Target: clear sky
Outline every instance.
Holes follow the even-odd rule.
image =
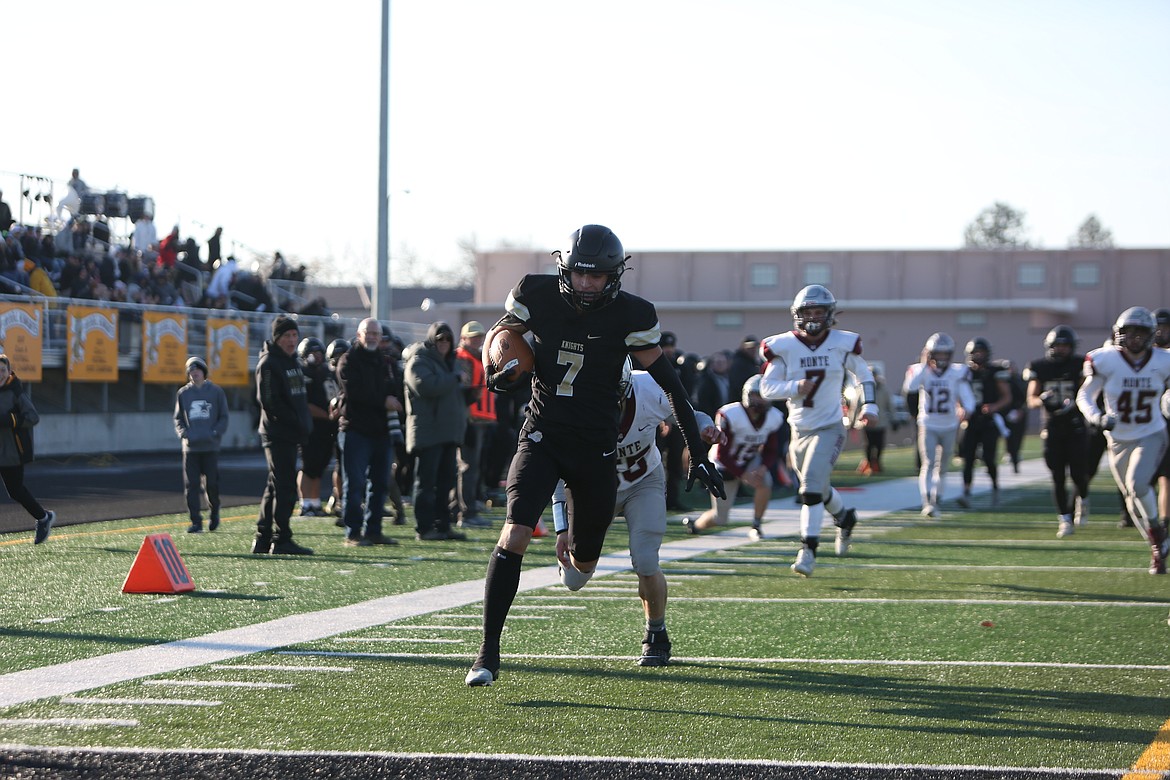
[[[1170,246],[1170,6],[1165,0],[718,0],[393,0],[391,13],[390,184],[392,280],[401,281],[411,254],[415,273],[459,264],[461,238],[489,250],[502,242],[553,250],[582,222],[609,224],[629,250],[947,248],[960,246],[965,226],[997,199],[1024,211],[1033,242],[1059,249],[1092,212],[1123,247]],[[228,238],[261,252],[325,262],[336,277],[373,280],[376,254],[380,0],[301,3],[267,0],[57,0],[6,3],[1,15],[6,102],[0,132],[0,189],[18,212],[16,172],[53,177],[60,189],[74,166],[91,187],[153,196],[160,234],[175,223],[202,242],[220,224]]]

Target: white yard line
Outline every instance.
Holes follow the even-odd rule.
[[[64,704],[78,704],[144,706],[185,706],[189,707],[198,706],[202,707],[221,706],[222,702],[216,701],[192,699],[169,699],[135,698],[62,697],[60,701]]]
[[[464,607],[483,600],[483,579],[477,579],[310,613],[292,615],[267,622],[176,641],[0,675],[0,708],[56,696],[69,696],[85,690],[225,661],[290,645],[323,639],[404,619]],[[843,493],[846,503],[857,508],[860,521],[919,505],[916,479],[909,478],[876,483]],[[724,532],[692,537],[663,545],[660,556],[663,564],[751,544],[746,527],[732,527]],[[799,509],[788,499],[771,503],[764,534],[778,536],[798,533]],[[1001,472],[1001,490],[1050,478],[1041,460],[1025,461],[1019,474]],[[559,584],[555,565],[523,571],[520,593],[550,587]],[[625,550],[601,557],[594,579],[629,570],[629,552]],[[751,519],[749,506],[732,509],[732,520],[745,522]],[[989,492],[985,479],[976,482],[975,494]]]
[[[672,656],[672,661],[691,663],[760,665],[840,665],[905,666],[984,667],[1094,669],[1103,670],[1137,670],[1170,671],[1170,665],[1140,664],[1121,664],[1009,661],[979,661],[955,660],[816,658],[778,657],[706,657]],[[321,651],[279,651],[284,655],[307,657],[318,656],[348,658],[388,659],[465,658],[466,654],[410,653],[376,653]],[[567,660],[629,662],[637,657],[589,654],[537,654],[501,653],[501,659],[540,660]]]

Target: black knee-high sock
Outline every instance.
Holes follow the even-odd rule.
[[[505,621],[518,589],[520,578],[523,555],[508,551],[498,546],[492,552],[487,569],[485,588],[483,625],[485,646],[498,648]]]

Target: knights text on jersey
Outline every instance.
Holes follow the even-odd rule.
[[[957,412],[960,405],[969,415],[974,407],[974,399],[969,381],[969,369],[963,364],[951,363],[941,373],[923,362],[909,366],[903,392],[919,394],[919,402],[917,419],[919,426],[931,430],[955,430],[960,422]]]
[[[764,453],[766,447],[772,447],[771,456],[777,454],[779,445],[777,433],[784,423],[784,415],[774,407],[769,407],[765,416],[758,425],[750,417],[746,408],[738,401],[720,407],[717,413],[716,424],[726,435],[726,444],[713,445],[709,453],[709,458],[727,478],[736,479],[741,477],[749,463],[758,455]]]
[[[1095,412],[1094,400],[1098,391],[1103,391],[1105,413],[1117,416],[1116,427],[1108,434],[1116,441],[1134,441],[1158,432],[1166,427],[1166,422],[1161,413],[1161,397],[1170,387],[1170,352],[1162,349],[1151,349],[1144,360],[1138,364],[1132,364],[1120,348],[1111,345],[1089,352],[1084,361],[1084,381],[1077,393],[1077,401],[1082,413],[1088,416]]]
[[[1041,393],[1048,391],[1052,391],[1059,401],[1071,403],[1071,407],[1067,412],[1054,416],[1043,406],[1045,426],[1083,426],[1084,420],[1075,404],[1077,391],[1083,375],[1084,357],[1080,355],[1071,355],[1064,360],[1055,360],[1047,357],[1034,360],[1028,364],[1023,374],[1024,380],[1029,383],[1033,381],[1037,382]]]
[[[658,425],[673,414],[665,393],[653,378],[645,371],[633,371],[632,376],[632,393],[626,400],[619,427],[617,462],[620,491],[629,488],[657,468],[662,461],[661,453],[656,444]]]
[[[616,440],[619,397],[617,389],[626,355],[656,346],[661,335],[655,307],[646,300],[623,291],[608,305],[599,309],[579,312],[560,294],[558,277],[553,275],[527,275],[509,294],[506,306],[509,315],[524,323],[534,336],[535,367],[529,415],[532,419],[576,429],[604,427]]]
[[[809,431],[842,424],[842,400],[847,372],[858,382],[873,382],[873,376],[861,356],[861,340],[859,334],[843,330],[832,329],[819,344],[810,347],[799,335],[791,331],[766,338],[761,345],[761,353],[766,362],[760,393],[766,400],[793,399],[789,404],[789,421],[795,431]],[[804,396],[797,395],[796,385],[806,378],[814,383],[813,391]]]

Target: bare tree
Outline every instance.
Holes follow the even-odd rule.
[[[1095,214],[1090,214],[1079,227],[1077,233],[1069,238],[1069,247],[1085,249],[1100,248],[1114,248],[1112,232],[1104,227]]]
[[[1027,230],[1024,224],[1025,213],[1017,210],[1002,202],[997,202],[992,206],[984,209],[966,229],[964,239],[964,246],[970,248],[983,248],[1000,249],[1019,248],[1023,249],[1030,248],[1031,244],[1027,238]]]

